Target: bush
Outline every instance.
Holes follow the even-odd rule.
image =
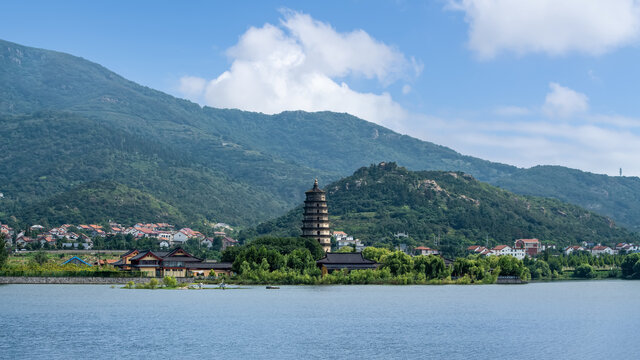
[[[176,288],[178,285],[176,278],[169,276],[165,276],[163,279],[163,283],[165,287],[170,288]]]
[[[154,278],[153,277],[147,285],[149,289],[156,289],[158,287],[159,283],[157,279]]]
[[[577,267],[574,272],[573,276],[579,278],[595,278],[596,276],[592,266],[588,264],[582,264]]]

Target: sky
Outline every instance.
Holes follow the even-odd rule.
[[[529,0],[335,1],[311,2],[279,1],[230,2],[197,1],[181,2],[157,1],[64,1],[0,1],[0,38],[24,45],[66,52],[94,61],[137,83],[208,106],[274,113],[289,110],[346,112],[411,136],[449,147],[464,154],[522,167],[558,165],[615,176],[622,167],[624,176],[640,176],[640,70],[640,0]]]

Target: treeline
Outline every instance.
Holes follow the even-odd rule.
[[[624,255],[607,255],[593,256],[585,251],[573,253],[569,255],[559,255],[553,256],[548,252],[543,253],[543,255],[535,259],[527,258],[523,260],[524,265],[528,268],[533,280],[548,280],[557,279],[580,278],[590,279],[595,278],[611,278],[640,279],[640,253]]]
[[[222,255],[222,261],[233,262],[233,269],[237,274],[231,281],[248,284],[396,284],[495,283],[499,275],[514,276],[526,281],[530,278],[529,272],[522,262],[512,257],[476,257],[456,259],[452,267],[447,267],[442,257],[434,256],[410,256],[400,251],[394,251],[384,248],[366,247],[363,252],[364,257],[379,263],[380,267],[375,270],[338,271],[322,276],[321,270],[316,266],[316,261],[323,256],[322,249],[316,241],[300,238],[281,238],[267,237],[257,239],[243,246],[228,248]]]

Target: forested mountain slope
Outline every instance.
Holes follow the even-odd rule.
[[[270,115],[226,109],[203,108],[195,104],[133,83],[99,65],[72,55],[28,47],[0,40],[0,148],[0,190],[6,197],[1,202],[0,218],[21,207],[68,190],[83,182],[97,180],[113,180],[145,192],[176,207],[188,217],[197,216],[243,225],[247,225],[282,213],[301,200],[308,183],[317,177],[323,183],[336,180],[360,167],[391,159],[412,170],[441,170],[464,171],[481,180],[522,193],[555,197],[610,216],[619,223],[635,228],[640,227],[640,179],[607,177],[559,167],[522,169],[462,155],[448,148],[406,136],[347,114],[292,112]],[[66,172],[75,165],[74,174]]]
[[[436,246],[435,241],[439,238],[438,247],[448,253],[461,253],[468,245],[488,242],[489,245],[512,244],[517,238],[537,238],[544,242],[565,246],[585,241],[612,245],[618,242],[640,240],[640,235],[617,226],[609,219],[578,207],[553,199],[518,195],[476,180],[472,176],[459,172],[425,171],[412,172],[393,163],[384,163],[359,169],[353,175],[326,186],[331,225],[334,230],[341,230],[361,239],[367,244],[392,243],[426,244]],[[257,227],[255,235],[277,235],[296,236],[300,234],[302,209],[301,205],[282,217],[264,223]],[[410,239],[393,237],[398,233],[409,233]]]

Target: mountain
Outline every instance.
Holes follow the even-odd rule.
[[[74,224],[98,223],[107,219],[122,223],[129,224],[137,222],[165,222],[173,224],[183,224],[187,221],[185,216],[173,206],[158,200],[146,193],[111,181],[99,181],[85,183],[65,192],[56,195],[46,200],[25,208],[17,216],[27,221],[47,226],[49,221],[55,224],[68,222]]]
[[[326,186],[331,225],[334,230],[341,230],[362,240],[365,244],[392,243],[427,244],[434,247],[436,239],[440,238],[438,247],[449,254],[459,254],[469,245],[488,242],[492,245],[513,243],[516,238],[538,238],[543,242],[565,246],[583,241],[612,244],[619,242],[631,242],[640,240],[640,234],[618,227],[608,218],[555,199],[518,195],[479,181],[462,172],[424,171],[412,172],[393,163],[382,163],[357,170],[353,175]],[[274,235],[299,236],[302,217],[302,207],[300,206],[281,217],[259,225],[254,235]],[[409,233],[410,239],[393,237],[398,233]]]
[[[99,65],[72,55],[28,47],[0,40],[0,128],[7,131],[0,132],[0,191],[6,196],[0,200],[0,220],[44,199],[69,190],[87,181],[112,180],[145,192],[175,207],[189,218],[222,221],[238,225],[248,225],[277,216],[301,201],[309,182],[316,178],[325,184],[350,174],[357,168],[390,159],[412,170],[438,170],[463,171],[480,180],[520,193],[558,198],[611,217],[619,223],[640,230],[640,179],[591,174],[560,167],[542,167],[523,169],[462,155],[448,148],[410,137],[349,115],[329,112],[309,113],[298,111],[274,115],[205,107],[133,83]]]

